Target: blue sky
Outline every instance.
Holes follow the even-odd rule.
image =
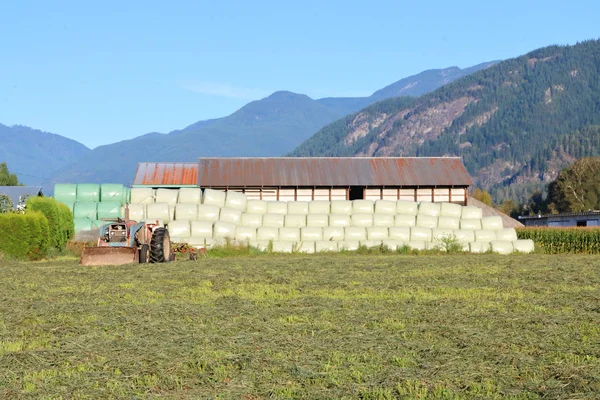
[[[511,1],[319,1],[118,1],[0,1],[0,123],[25,125],[69,137],[92,147],[127,139],[153,131],[168,132],[204,119],[226,116],[251,101],[265,97],[277,90],[289,90],[316,98],[332,96],[363,96],[407,76],[429,69],[453,66],[466,67],[490,60],[515,57],[537,48],[553,44],[570,44],[600,37],[600,1]]]

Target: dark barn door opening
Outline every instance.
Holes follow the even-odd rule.
[[[352,186],[349,191],[349,200],[355,200],[364,199],[364,187]]]

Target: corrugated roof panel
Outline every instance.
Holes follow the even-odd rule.
[[[197,184],[202,187],[319,186],[470,186],[473,182],[459,157],[385,157],[369,158],[365,157],[323,158],[282,158],[199,158]]]
[[[138,164],[134,180],[132,185],[163,186],[187,186],[189,185],[196,186],[198,178],[198,164],[194,162],[184,163],[165,163],[146,162]]]

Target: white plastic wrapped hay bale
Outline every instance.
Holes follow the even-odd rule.
[[[418,213],[418,203],[413,201],[402,200],[398,200],[397,202],[396,200],[396,214],[415,215]]]
[[[459,229],[460,225],[460,221],[458,218],[449,216],[440,216],[439,218],[438,216],[437,226],[438,228],[451,229]]]
[[[366,228],[367,232],[367,239],[370,240],[381,240],[388,239],[389,237],[389,233],[388,228],[382,227],[368,227]]]
[[[418,211],[418,215],[430,216],[437,217],[440,215],[441,208],[440,203],[426,202],[420,202],[419,205]]]
[[[352,213],[373,213],[374,211],[374,201],[372,200],[368,200],[362,199],[360,200],[353,200],[352,203]]]
[[[351,226],[351,222],[352,223],[350,214],[330,214],[329,219],[329,226],[342,227],[344,227]]]
[[[390,250],[392,251],[396,251],[399,249],[397,248],[402,248],[406,243],[406,242],[398,240],[392,239],[387,239],[382,241],[382,245],[386,247]]]
[[[434,228],[438,226],[438,217],[429,215],[422,214],[418,214],[416,217],[416,225],[417,227],[421,227]]]
[[[406,242],[410,241],[410,228],[408,227],[390,227],[388,230],[388,235],[390,239],[399,241]]]
[[[272,252],[277,253],[291,253],[294,249],[294,243],[290,242],[278,241],[273,241],[272,246]]]
[[[256,240],[257,238],[257,232],[256,228],[237,226],[235,230],[235,239],[240,242],[245,243],[250,240]]]
[[[225,201],[225,207],[231,209],[240,210],[245,213],[247,204],[247,198],[246,194],[234,191],[227,191]]]
[[[421,251],[422,250],[426,250],[427,246],[425,241],[409,241],[407,244],[408,247],[412,250],[417,250]]]
[[[271,240],[276,241],[274,240],[279,240],[279,228],[275,227],[267,227],[263,226],[257,228],[257,240],[267,240],[267,241]]]
[[[219,220],[214,223],[213,228],[213,238],[218,239],[222,239],[227,238],[232,239],[235,237],[236,229],[236,225],[230,222],[224,221]]]
[[[469,219],[469,220],[473,219],[480,220],[483,216],[483,214],[482,209],[474,206],[463,206],[461,212],[461,219]]]
[[[179,189],[166,189],[162,188],[156,190],[155,195],[155,203],[166,203],[170,206],[175,206],[178,201]]]
[[[215,245],[215,241],[214,238],[204,238],[204,244],[206,248],[210,248],[214,246]]]
[[[130,204],[150,204],[154,203],[154,195],[155,191],[151,188],[132,188],[130,196]]]
[[[380,247],[382,244],[382,240],[372,240],[366,239],[368,240],[362,240],[360,241],[360,245],[367,248],[373,248]]]
[[[514,249],[511,241],[501,240],[494,240],[490,242],[491,248],[491,250],[495,253],[503,254],[504,255],[512,253]]]
[[[479,229],[481,230],[474,230],[475,237],[475,241],[478,242],[491,242],[492,240],[496,240],[496,235],[495,231],[491,230],[483,229]]]
[[[155,203],[151,204],[146,204],[146,219],[150,220],[155,219],[162,219],[165,224],[169,224],[171,220],[172,221],[171,217],[171,213],[169,204],[165,203]]]
[[[187,238],[186,242],[189,246],[199,249],[197,248],[202,248],[206,247],[205,244],[205,238],[195,237],[191,236],[193,237]]]
[[[410,241],[413,242],[431,242],[432,238],[432,229],[427,227],[414,227],[410,228]]]
[[[214,222],[219,220],[220,211],[221,209],[219,206],[210,204],[201,204],[197,206],[198,213],[197,220],[204,221],[209,221]]]
[[[187,237],[185,238],[173,236],[170,233],[170,241],[173,243],[186,243],[189,241],[190,237]]]
[[[251,214],[266,214],[268,211],[268,202],[264,200],[248,199],[246,205],[246,213]]]
[[[329,214],[311,214],[309,213],[306,217],[306,226],[319,227],[325,227],[329,226]]]
[[[389,227],[394,226],[394,219],[395,215],[389,214],[379,214],[375,213],[373,216],[373,226],[376,227]]]
[[[416,226],[416,219],[415,215],[407,214],[397,214],[394,218],[394,226],[401,227],[412,227]]]
[[[342,241],[338,241],[338,250],[341,251],[357,251],[360,246],[360,242],[357,240],[346,240]]]
[[[304,227],[302,228],[301,229],[301,241],[313,241],[323,240],[323,228],[315,227]]]
[[[444,240],[449,240],[453,238],[456,239],[455,236],[454,231],[453,229],[437,228],[433,228],[432,231],[432,241],[435,242],[441,242]]]
[[[512,242],[517,240],[518,239],[516,231],[514,228],[505,228],[497,230],[496,231],[496,240],[507,241],[508,241]]]
[[[352,205],[353,207],[352,201],[348,200],[332,200],[330,205],[331,209],[331,214],[351,214],[352,212]]]
[[[289,201],[291,202],[287,202],[287,207],[288,205],[287,212],[289,214],[308,214],[309,205],[309,201]]]
[[[213,237],[213,223],[208,221],[196,221],[192,220],[190,223],[190,228],[191,236],[197,238],[204,238]]]
[[[220,211],[219,217],[219,221],[230,222],[236,225],[240,223],[242,212],[240,209],[234,209],[226,207],[222,207]]]
[[[268,202],[267,203],[267,213],[272,214],[279,214],[283,215],[287,214],[287,202],[281,201],[270,201]]]
[[[499,216],[489,216],[481,218],[481,221],[482,229],[491,230],[496,230],[503,229],[503,225],[502,218]]]
[[[187,238],[191,237],[190,220],[176,220],[168,223],[167,228],[170,236],[181,238]]]
[[[180,219],[195,220],[198,218],[198,205],[194,203],[179,203],[175,205],[175,219],[178,220]]]
[[[359,241],[368,239],[367,238],[366,233],[366,228],[362,227],[358,227],[353,226],[349,227],[344,228],[344,236],[345,240],[355,240]]]
[[[297,247],[297,251],[300,253],[314,253],[315,251],[315,241],[304,241],[300,243],[299,243]]]
[[[373,225],[373,214],[371,213],[353,213],[351,216],[351,222],[352,226],[359,227],[372,227]]]
[[[189,188],[180,188],[179,190],[178,203],[196,204],[200,204],[202,199],[202,192],[200,188]]]
[[[328,241],[324,240],[326,241],[315,241],[315,252],[337,252],[338,250],[338,246],[336,241]]]
[[[279,228],[279,240],[283,241],[292,242],[299,242],[301,238],[300,235],[300,229],[298,228],[286,227],[281,227],[283,228]]]
[[[460,219],[460,229],[471,229],[469,230],[481,229],[481,219]]]
[[[512,242],[514,250],[523,253],[530,253],[534,252],[535,248],[533,240],[529,239],[518,239]]]
[[[255,228],[263,225],[262,224],[263,215],[259,214],[254,214],[242,213],[239,225],[242,226],[249,227],[253,227]]]
[[[281,214],[274,214],[268,213],[263,215],[262,222],[262,226],[279,228],[284,226],[285,219],[285,215]]]
[[[131,220],[138,221],[138,222],[146,220],[146,205],[142,204],[129,204],[128,206],[127,204],[129,215],[129,219]]]
[[[203,189],[202,204],[211,205],[215,205],[219,207],[225,207],[226,193],[225,191],[206,188],[208,189]]]
[[[449,217],[453,217],[459,219],[461,218],[462,211],[462,207],[460,204],[446,203],[445,202],[440,204],[440,216]]]
[[[330,226],[328,227],[324,227],[323,230],[323,239],[326,240],[343,241],[345,237],[344,234],[344,229],[343,227],[335,226]]]
[[[270,242],[267,240],[252,240],[250,241],[249,242],[249,246],[250,246],[261,251],[268,251],[270,246]]]
[[[454,230],[454,236],[455,234],[457,240],[461,243],[467,243],[474,242],[475,240],[475,235],[474,230],[464,229],[457,229],[459,230]]]
[[[287,227],[291,227],[300,228],[306,226],[307,216],[306,214],[288,214],[284,216],[284,226]]]
[[[315,200],[309,202],[309,206],[308,210],[309,214],[330,214],[331,212],[331,202],[327,200]]]
[[[395,215],[396,213],[397,202],[396,201],[384,200],[376,200],[375,203],[375,213],[378,214],[386,214]]]

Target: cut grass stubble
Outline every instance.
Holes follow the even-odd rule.
[[[160,265],[89,268],[72,261],[37,263],[0,262],[0,398],[81,397],[141,397],[191,398],[221,396],[225,398],[495,398],[591,398],[600,392],[600,264],[592,256],[488,255],[405,256],[399,255],[324,254],[253,257],[203,258]]]

